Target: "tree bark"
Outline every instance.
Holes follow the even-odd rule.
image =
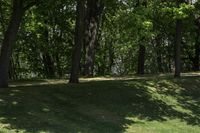
[[[19,62],[17,61],[19,60],[17,60],[12,56],[10,61],[9,74],[9,79],[16,80],[18,79],[17,70],[15,61]]]
[[[55,78],[55,71],[54,62],[51,55],[47,52],[43,54],[43,59],[44,69],[45,77],[48,78]]]
[[[72,56],[72,63],[70,76],[69,83],[78,83],[79,81],[78,77],[79,73],[80,62],[81,58],[81,52],[84,41],[84,24],[85,26],[84,22],[85,14],[84,15],[85,9],[85,2],[87,1],[83,0],[77,0],[77,8],[76,15],[77,13],[76,19],[75,36],[75,40],[74,38],[75,44]]]
[[[140,44],[139,49],[138,62],[138,70],[137,74],[143,75],[144,73],[145,60],[145,56],[146,50],[145,46]]]
[[[0,0],[0,21],[2,28],[3,34],[5,32],[5,28],[4,15],[2,7],[2,2]]]
[[[84,75],[87,76],[93,76],[94,63],[95,53],[95,49],[98,39],[98,35],[100,20],[101,15],[104,7],[100,0],[87,0],[87,4],[86,21],[85,38],[85,46],[86,50],[84,70]]]
[[[54,63],[55,65],[54,60],[51,53],[50,53],[48,49],[52,46],[50,46],[49,36],[49,32],[47,28],[45,28],[44,31],[44,39],[46,44],[47,50],[46,50],[44,46],[43,51],[44,49],[43,54],[43,59],[44,69],[45,77],[48,78],[53,78],[57,77],[55,75],[55,70],[56,72],[55,68]]]
[[[176,23],[176,27],[175,42],[175,73],[174,77],[179,78],[181,75],[181,48],[182,32],[182,20],[177,20]]]
[[[144,70],[145,68],[145,61],[146,47],[144,45],[140,44],[139,47],[138,63],[138,67],[137,74],[142,75],[146,72]],[[141,4],[139,0],[137,1],[138,5],[138,6],[142,6],[141,5],[145,7],[146,9],[147,7],[147,3],[148,5],[147,0],[144,0]]]
[[[13,2],[13,6],[11,19],[7,29],[4,36],[4,41],[3,39],[2,45],[0,57],[0,88],[4,88],[8,87],[8,78],[9,76],[8,71],[10,63],[10,60],[12,52],[12,47],[16,40],[17,35],[20,25],[24,12],[23,7],[23,0],[14,0]]]
[[[196,18],[195,24],[197,28],[196,33],[197,37],[196,35],[195,49],[195,55],[193,63],[193,70],[195,71],[199,71],[200,70],[199,66],[200,68],[200,61],[199,63],[200,57],[200,18],[198,18],[197,20]]]
[[[162,39],[160,35],[159,35],[155,38],[156,44],[156,53],[157,59],[156,57],[157,61],[158,71],[159,73],[163,73],[164,71],[162,66],[163,62],[161,50],[162,46],[161,47],[162,43],[161,39],[162,41]]]
[[[196,42],[195,45],[195,55],[193,63],[193,71],[199,71],[200,69],[199,70],[200,62],[199,64],[200,54],[200,43],[198,42]]]

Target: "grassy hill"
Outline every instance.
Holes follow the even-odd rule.
[[[180,79],[173,79],[172,76],[160,75],[139,77],[135,76],[128,77],[83,79],[79,85],[69,84],[62,80],[45,80],[12,82],[10,90],[2,91],[0,93],[0,133],[200,133],[200,76],[197,74],[186,74]]]

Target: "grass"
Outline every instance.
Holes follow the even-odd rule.
[[[173,79],[170,75],[166,76],[161,76],[153,76],[135,77],[137,76],[118,78],[106,78],[82,79],[82,81],[79,85],[65,84],[65,81],[59,80],[47,80],[12,82],[10,90],[2,91],[0,93],[0,133],[200,133],[200,75],[184,75],[184,77],[180,79]]]

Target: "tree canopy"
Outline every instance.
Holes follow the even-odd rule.
[[[79,76],[112,75],[160,73],[168,73],[175,72],[175,77],[180,77],[181,72],[195,71],[199,71],[200,49],[200,0],[178,0],[174,1],[164,0],[79,0],[34,0],[30,1],[20,0],[0,0],[0,42],[1,46],[0,63],[0,87],[4,87],[8,85],[8,79],[47,78],[63,78],[70,77],[72,83],[77,82]]]

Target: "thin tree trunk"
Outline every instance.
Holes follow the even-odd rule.
[[[74,42],[75,40],[75,44],[72,56],[72,64],[70,76],[69,83],[78,83],[79,81],[78,77],[79,73],[80,62],[81,58],[81,52],[84,41],[84,24],[85,26],[84,22],[85,14],[84,16],[85,8],[85,2],[87,1],[83,0],[77,0],[77,8],[76,15],[77,13],[76,20],[75,37]]]
[[[198,42],[196,42],[195,45],[195,55],[193,65],[193,70],[195,71],[199,71],[200,69],[199,70],[200,62],[199,64],[200,54],[200,43]]]
[[[182,32],[182,22],[181,20],[177,20],[176,23],[176,27],[175,42],[175,73],[174,77],[179,78],[181,75],[181,46],[182,34],[181,36]]]
[[[145,70],[145,61],[146,47],[144,45],[140,44],[139,47],[138,63],[138,67],[137,74],[143,75],[145,73],[144,68]],[[144,0],[141,4],[139,0],[138,0],[137,3],[138,1],[138,6],[142,6],[141,5],[145,7],[146,9],[147,7],[147,3],[148,5],[147,0]]]
[[[54,78],[55,76],[55,70],[54,61],[52,57],[52,55],[48,50],[44,49],[43,60],[44,65],[45,69],[44,67],[45,72],[45,76],[48,78]],[[49,48],[50,46],[49,36],[49,32],[47,28],[45,28],[44,32],[45,42],[47,47]]]
[[[56,62],[57,76],[60,78],[64,77],[63,76],[62,67],[61,69],[61,64],[60,60],[59,55],[57,52],[55,58]]]
[[[44,71],[46,78],[54,78],[55,77],[55,73],[54,64],[53,60],[50,54],[47,52],[48,53],[44,53],[43,57]]]
[[[164,71],[162,65],[163,64],[162,61],[163,63],[162,58],[161,48],[162,42],[161,41],[161,37],[162,36],[158,35],[155,40],[156,42],[156,51],[157,61],[158,71],[159,73],[163,73]]]
[[[23,1],[21,0],[14,0],[13,3],[13,9],[11,19],[8,27],[5,33],[3,43],[2,41],[2,46],[0,58],[0,88],[4,88],[8,87],[8,76],[9,76],[8,72],[10,61],[10,56],[11,58],[13,44],[15,43],[17,35],[20,25],[24,11],[23,8]]]
[[[108,72],[111,73],[112,72],[112,68],[114,63],[114,55],[115,57],[114,53],[114,49],[112,41],[109,43],[108,50],[109,48],[108,52],[109,50],[109,67]]]
[[[138,70],[137,74],[143,75],[144,73],[145,59],[145,57],[146,49],[144,45],[140,45],[139,48],[138,62]]]
[[[199,71],[200,69],[199,70],[200,65],[200,61],[199,63],[200,57],[200,18],[198,18],[195,23],[197,27],[196,34],[197,34],[196,38],[195,47],[195,55],[193,63],[193,70],[195,71]]]
[[[59,57],[60,57],[60,56],[59,52],[56,52],[55,55],[56,67],[57,71],[57,75],[60,79],[61,78],[63,77],[63,73],[61,65],[61,61]],[[62,41],[62,34],[63,36],[62,29],[59,34],[60,41],[61,39]]]

